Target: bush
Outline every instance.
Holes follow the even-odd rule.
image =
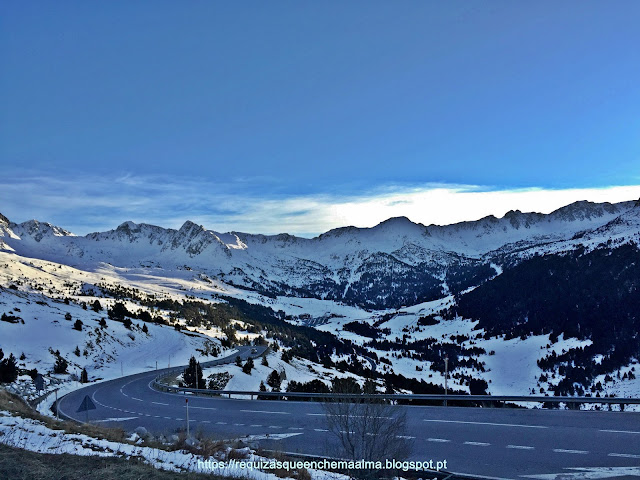
[[[82,331],[83,323],[80,319],[76,320],[74,324],[73,329],[80,331]]]

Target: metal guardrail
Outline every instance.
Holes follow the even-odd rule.
[[[167,392],[209,396],[234,395],[248,396],[252,398],[256,397],[285,398],[289,399],[298,398],[314,399],[373,400],[386,400],[405,401],[409,400],[434,401],[490,402],[557,403],[578,404],[582,403],[599,404],[640,404],[640,398],[608,397],[581,397],[559,396],[505,396],[483,395],[455,395],[433,394],[347,394],[292,392],[266,392],[254,391],[220,390],[197,389],[172,386],[162,383],[157,376],[153,383],[153,387],[159,390]]]

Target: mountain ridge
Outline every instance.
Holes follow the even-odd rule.
[[[0,248],[23,255],[91,268],[107,263],[126,268],[137,267],[146,262],[172,269],[187,267],[237,286],[253,289],[269,295],[287,295],[337,300],[364,307],[383,308],[432,300],[449,290],[449,283],[464,271],[476,280],[489,277],[495,270],[488,265],[514,264],[539,253],[554,253],[582,248],[595,248],[607,241],[639,243],[640,235],[639,202],[601,203],[578,201],[546,214],[510,210],[501,219],[494,216],[442,226],[414,223],[406,217],[393,217],[371,228],[343,227],[329,231],[310,239],[287,234],[265,235],[236,232],[220,233],[188,220],[178,229],[125,221],[115,229],[78,236],[48,223],[32,220],[18,224],[9,221],[0,223]],[[470,285],[454,283],[461,289]]]

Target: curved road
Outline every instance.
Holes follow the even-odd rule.
[[[407,413],[408,427],[406,434],[414,448],[410,459],[425,461],[447,461],[447,470],[482,477],[515,479],[524,477],[545,479],[566,478],[615,478],[619,480],[640,479],[640,413],[510,409],[500,408],[492,409],[447,407],[395,406]],[[327,431],[326,415],[319,403],[305,402],[227,399],[220,397],[200,397],[155,391],[150,384],[159,372],[155,370],[84,387],[63,397],[59,403],[60,413],[79,421],[84,421],[85,413],[75,413],[86,394],[92,398],[97,408],[89,412],[89,421],[121,426],[130,432],[140,425],[155,433],[171,434],[186,427],[185,397],[189,400],[190,431],[200,430],[217,438],[241,438],[259,443],[264,448],[322,456],[331,453],[330,446],[336,443]],[[260,356],[265,347],[259,347],[257,354],[251,354],[251,347],[238,347],[240,358]],[[203,365],[230,363],[236,358],[235,354]]]

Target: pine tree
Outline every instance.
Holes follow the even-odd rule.
[[[265,385],[263,381],[261,381],[259,387],[259,391],[262,392],[266,392],[267,390]],[[259,400],[265,400],[269,398],[263,395],[258,395],[257,398]]]
[[[148,328],[146,324],[144,324],[142,328],[142,332],[146,334],[148,334]]]
[[[271,387],[273,391],[280,391],[281,384],[282,380],[279,374],[276,370],[273,370],[267,379],[267,384]]]
[[[269,365],[266,355],[262,357],[261,365],[262,364],[264,366],[269,366]]]
[[[254,363],[252,358],[248,358],[246,362],[243,366],[242,368],[243,372],[249,375],[251,374],[251,371],[254,367]]]
[[[240,356],[236,356],[235,361],[235,362],[238,367],[242,367],[242,361]]]
[[[91,309],[95,312],[97,313],[102,310],[102,307],[99,301],[96,299],[91,305]]]
[[[202,370],[200,364],[196,360],[194,356],[192,356],[189,361],[189,365],[184,371],[183,378],[183,382],[186,388],[205,388],[205,383],[204,383]]]
[[[13,382],[17,379],[18,375],[18,371],[17,362],[15,356],[11,353],[8,358],[3,358],[0,362],[0,383],[9,383]]]
[[[82,371],[81,373],[81,377],[80,379],[81,383],[88,383],[88,374],[85,367]]]
[[[59,355],[58,354],[56,361],[54,365],[54,373],[58,374],[62,374],[67,373],[68,363],[64,358]]]
[[[83,323],[80,319],[76,320],[73,327],[75,330],[82,331]]]

